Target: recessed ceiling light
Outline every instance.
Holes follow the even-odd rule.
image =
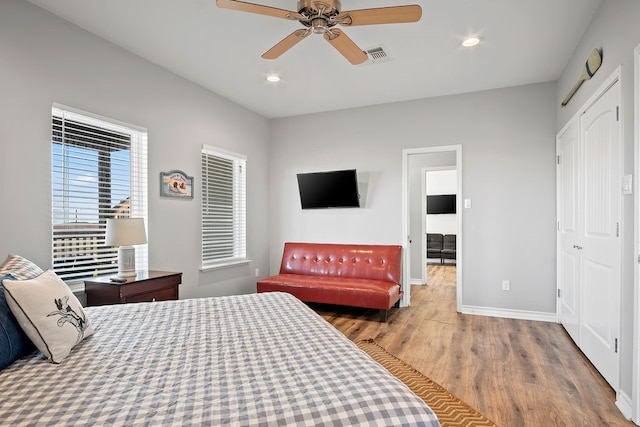
[[[479,44],[481,40],[480,39],[479,37],[469,37],[462,41],[461,45],[464,47],[473,47]]]
[[[280,81],[282,79],[277,75],[268,75],[266,78],[267,81],[272,83],[276,83]]]

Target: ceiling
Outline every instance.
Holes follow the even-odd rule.
[[[550,81],[558,79],[602,0],[378,0],[342,0],[342,10],[349,10],[419,3],[424,11],[418,23],[347,27],[341,29],[363,50],[383,46],[390,61],[353,66],[319,35],[312,34],[276,60],[264,60],[259,56],[302,25],[298,22],[218,8],[213,0],[27,0],[101,37],[247,108],[267,118],[277,118],[312,113]],[[297,0],[254,0],[259,4],[292,10],[296,10]],[[459,43],[468,35],[479,35],[483,42],[475,48],[462,48]],[[266,82],[265,77],[273,72],[283,79],[277,84]]]

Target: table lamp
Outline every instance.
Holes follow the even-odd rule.
[[[110,246],[119,247],[118,252],[118,277],[123,278],[131,278],[136,276],[135,259],[135,248],[131,245],[146,244],[147,240],[143,218],[113,218],[107,219],[106,228],[105,245]]]

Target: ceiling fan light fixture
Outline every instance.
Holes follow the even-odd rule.
[[[273,74],[266,76],[266,80],[271,83],[276,83],[281,81],[281,77],[277,75]]]
[[[327,31],[329,26],[325,18],[316,18],[311,21],[311,25],[312,31],[315,34],[323,34]]]
[[[480,37],[476,36],[472,36],[464,39],[461,44],[464,47],[470,48],[471,47],[477,46],[481,41]]]

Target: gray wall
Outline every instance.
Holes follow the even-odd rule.
[[[402,244],[402,148],[410,148],[462,144],[463,197],[472,199],[473,207],[464,211],[462,228],[464,260],[463,271],[463,304],[488,308],[532,311],[553,314],[556,300],[555,254],[555,83],[545,83],[519,87],[273,120],[271,128],[270,169],[270,212],[271,272],[277,272],[283,243],[290,240],[328,242]],[[356,168],[360,176],[367,183],[366,202],[364,208],[349,210],[305,211],[300,210],[295,173],[343,168]],[[501,279],[511,279],[511,292],[501,291]],[[317,129],[319,122],[327,126],[324,132],[308,132]]]
[[[580,42],[558,82],[556,97],[557,119],[556,127],[559,131],[596,91],[618,66],[622,65],[622,102],[624,169],[623,174],[634,174],[634,145],[634,69],[633,50],[640,42],[640,2],[636,0],[605,0],[601,5],[588,29]],[[622,302],[621,345],[621,388],[627,396],[632,396],[633,334],[634,269],[636,265],[634,247],[634,204],[633,195],[624,195],[623,200],[624,205],[623,236]],[[595,48],[603,49],[603,64],[591,80],[585,82],[566,107],[560,107],[560,103],[576,80],[590,52]]]
[[[24,1],[2,0],[0,4],[0,180],[0,198],[4,204],[0,218],[0,258],[9,253],[19,253],[47,269],[51,264],[51,197],[50,193],[51,147],[51,105],[55,102],[147,128],[149,133],[149,259],[151,268],[184,272],[181,297],[255,292],[254,268],[268,271],[268,246],[265,213],[268,205],[267,167],[268,121],[263,118],[82,30]],[[200,274],[200,148],[203,143],[246,154],[248,158],[248,251],[253,265]],[[159,173],[172,169],[180,169],[195,177],[195,198],[190,201],[159,198]]]

